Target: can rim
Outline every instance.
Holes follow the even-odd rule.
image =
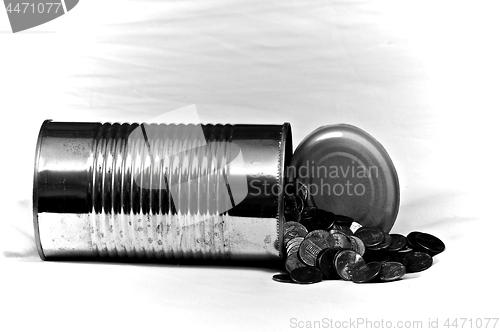
[[[280,188],[278,196],[278,209],[277,220],[278,242],[278,252],[281,259],[285,259],[286,257],[284,251],[283,243],[284,205],[285,184],[286,178],[286,169],[290,163],[293,151],[292,142],[292,134],[290,122],[286,122],[283,124],[279,150],[278,180],[278,184]]]
[[[40,129],[37,141],[34,163],[33,189],[33,222],[35,239],[37,250],[39,255],[42,260],[46,260],[41,243],[40,236],[38,218],[38,179],[39,161],[44,129],[52,120],[48,119],[43,122]]]

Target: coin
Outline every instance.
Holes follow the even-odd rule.
[[[408,263],[406,265],[406,271],[409,273],[419,272],[423,271],[427,269],[432,265],[433,261],[432,257],[428,254],[423,252],[413,252],[409,254],[405,257],[408,259]]]
[[[330,248],[328,248],[321,251],[318,256],[317,261],[317,268],[323,273],[324,279],[338,279],[339,276],[335,267],[334,260],[335,256],[338,251]]]
[[[408,264],[408,260],[407,256],[412,253],[413,253],[413,249],[410,247],[406,246],[400,250],[396,252],[390,252],[392,253],[392,257],[391,260],[394,261],[398,262],[406,266]]]
[[[297,238],[302,240],[295,243],[286,248],[287,253],[287,257],[295,253],[298,253],[298,250],[300,246],[301,241],[302,243],[303,238]],[[291,242],[290,240],[289,244]]]
[[[298,196],[295,197],[296,201],[296,205],[295,207],[298,214],[301,214],[303,210],[304,206],[304,202],[302,198]]]
[[[417,248],[417,243],[416,245],[415,237],[418,232],[416,231],[412,231],[406,236],[408,245],[414,248]]]
[[[333,249],[352,249],[352,243],[350,239],[347,235],[340,233],[332,233],[334,234],[329,234],[327,238],[326,239],[328,243],[328,246]]]
[[[313,230],[305,235],[304,239],[306,239],[310,237],[320,237],[326,239],[330,234],[330,233],[324,230]]]
[[[307,228],[302,224],[294,221],[284,222],[283,227],[284,233],[286,233],[291,230],[294,229],[294,230],[299,229],[301,229],[307,232]]]
[[[438,238],[430,234],[419,232],[413,232],[414,234],[412,237],[412,244],[422,251],[427,253],[432,256],[440,253],[445,250],[445,244]]]
[[[310,284],[320,282],[322,279],[322,272],[319,270],[313,267],[299,267],[291,272],[290,276],[293,281],[299,284]]]
[[[285,264],[285,266],[286,270],[290,273],[294,270],[300,267],[304,267],[306,266],[298,257],[297,253],[294,253],[287,257]]]
[[[272,277],[273,280],[278,282],[287,283],[293,283],[293,281],[290,276],[291,275],[283,273],[281,274],[277,274]]]
[[[381,229],[373,227],[361,227],[353,234],[356,236],[361,239],[364,243],[366,248],[374,247],[378,244],[382,243],[385,239],[385,235],[383,231]]]
[[[300,245],[298,255],[301,260],[307,265],[311,266],[315,266],[316,258],[320,251],[328,247],[328,242],[324,239],[320,237],[311,237],[303,240]]]
[[[351,236],[349,237],[351,241],[352,249],[360,255],[362,256],[365,254],[365,250],[366,250],[363,242],[362,241],[362,240],[355,236]]]
[[[389,247],[392,241],[391,235],[384,233],[384,241],[374,246],[370,247],[369,246],[369,250],[374,251],[380,251],[385,249]]]
[[[335,214],[331,212],[320,209],[317,209],[314,217],[312,218],[311,223],[313,229],[317,229],[326,230],[330,228],[334,225],[335,218]]]
[[[392,239],[391,243],[387,249],[389,251],[397,251],[405,247],[406,243],[407,243],[406,238],[405,236],[398,234],[391,234],[391,239]]]
[[[359,254],[352,250],[340,250],[336,255],[334,260],[334,264],[337,272],[340,277],[345,280],[351,280],[353,271],[360,266],[365,264],[364,260]]]
[[[306,201],[308,197],[308,193],[309,193],[307,186],[299,181],[297,181],[297,191],[296,196],[300,198],[302,199],[300,200]]]
[[[352,281],[356,283],[366,283],[375,279],[379,274],[381,270],[381,263],[379,262],[371,262],[364,265],[358,266],[353,272],[352,277]]]
[[[379,279],[382,281],[393,281],[402,278],[406,272],[406,269],[404,265],[400,263],[396,262],[385,262],[381,264],[381,270],[379,275]]]
[[[298,250],[299,245],[300,247],[300,243],[305,239],[302,237],[296,237],[298,238],[294,238],[287,242],[285,246],[286,247],[287,255],[289,255],[291,251],[296,249]]]
[[[363,256],[365,262],[371,262],[375,261],[382,262],[394,260],[393,257],[392,253],[385,250],[368,250],[368,248]]]
[[[355,220],[350,217],[341,215],[336,215],[335,218],[335,223],[339,225],[346,226],[350,227],[354,221]]]
[[[331,232],[334,231],[340,231],[349,236],[353,235],[353,233],[348,226],[342,225],[333,224],[328,230]]]

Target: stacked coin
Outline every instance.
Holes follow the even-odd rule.
[[[350,218],[322,212],[314,207],[316,217],[321,216],[319,221],[313,218],[309,220],[309,225],[322,225],[327,229],[314,229],[310,231],[301,223],[294,221],[284,223],[284,242],[286,255],[285,268],[289,274],[278,274],[273,277],[275,281],[308,284],[318,282],[324,279],[341,279],[361,283],[377,281],[384,282],[401,279],[406,273],[419,272],[429,268],[433,262],[432,256],[444,251],[445,247],[444,243],[435,236],[420,232],[412,232],[406,237],[399,234],[388,234],[376,227],[363,227]]]

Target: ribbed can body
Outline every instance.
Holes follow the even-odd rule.
[[[211,125],[76,123],[61,123],[46,121],[42,126],[37,146],[34,182],[34,226],[40,256],[45,259],[76,257],[187,259],[279,259],[281,250],[284,172],[291,150],[290,125]]]

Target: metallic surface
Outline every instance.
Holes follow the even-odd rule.
[[[393,163],[384,147],[373,137],[359,128],[345,124],[322,126],[311,133],[300,143],[294,152],[288,172],[288,176],[291,182],[299,181],[307,187],[309,193],[308,204],[333,213],[350,217],[364,226],[374,226],[389,232],[395,221],[399,209],[400,197],[399,180]]]
[[[281,125],[190,125],[154,124],[68,123],[45,121],[41,127],[36,150],[33,196],[34,227],[39,254],[42,259],[75,258],[80,257],[91,258],[228,259],[244,259],[273,260],[281,257],[284,171],[291,156],[291,130],[288,123]]]

